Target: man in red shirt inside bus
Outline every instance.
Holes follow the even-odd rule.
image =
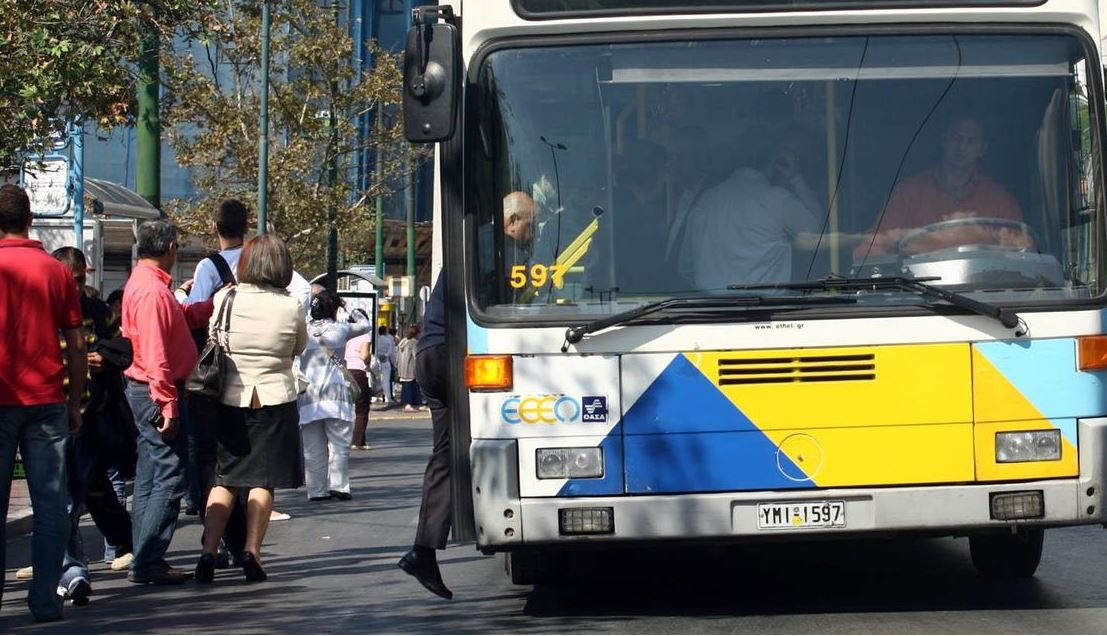
[[[170,289],[171,271],[177,256],[177,230],[170,222],[158,220],[144,223],[138,230],[137,251],[138,261],[124,289],[122,312],[122,334],[131,340],[134,352],[133,365],[124,373],[130,381],[127,394],[138,431],[138,456],[134,489],[133,520],[134,535],[132,564],[127,579],[138,584],[172,584],[184,582],[190,576],[186,572],[170,567],[164,557],[174,535],[181,499],[184,493],[185,437],[181,432],[187,410],[183,407],[184,383],[196,365],[198,354],[190,330],[206,325],[212,311],[211,300],[180,306]]]
[[[1022,212],[1016,199],[998,183],[980,172],[979,164],[988,149],[983,125],[973,117],[962,115],[949,120],[941,140],[942,157],[940,164],[897,185],[888,200],[885,211],[854,251],[855,262],[872,255],[891,254],[898,252],[900,240],[912,230],[943,221],[960,219],[987,218],[1022,221]],[[1015,229],[973,224],[966,224],[926,234],[912,240],[907,253],[916,254],[958,245],[983,244],[1031,247],[1031,239],[1026,233]]]
[[[44,251],[41,242],[28,239],[32,216],[29,198],[22,188],[12,185],[0,186],[0,349],[5,355],[0,370],[0,512],[7,515],[15,456],[17,446],[23,461],[34,512],[32,550],[32,565],[35,574],[28,593],[28,606],[37,621],[50,621],[62,618],[62,601],[56,593],[70,528],[65,448],[70,431],[76,432],[81,426],[81,400],[87,371],[86,342],[81,332],[82,318],[76,287],[67,268]],[[67,369],[63,363],[59,332],[66,342]],[[68,375],[69,396],[64,393],[63,382]],[[4,545],[5,529],[0,526],[0,546]],[[4,572],[4,555],[0,549],[0,572]]]

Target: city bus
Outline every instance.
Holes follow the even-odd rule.
[[[435,259],[444,272],[450,321],[454,534],[486,553],[504,553],[514,582],[538,582],[559,569],[562,555],[590,548],[923,535],[967,537],[973,564],[983,576],[1030,577],[1038,568],[1046,528],[1104,523],[1104,446],[1107,433],[1104,176],[1104,84],[1097,3],[1090,0],[483,0],[417,8],[405,53],[405,131],[412,143],[436,143]]]

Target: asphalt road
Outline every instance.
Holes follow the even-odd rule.
[[[965,541],[952,539],[755,545],[724,550],[680,549],[623,552],[595,556],[578,564],[575,583],[532,588],[511,585],[504,575],[501,557],[484,557],[467,545],[452,546],[442,557],[444,576],[456,595],[450,602],[431,596],[394,566],[413,536],[421,475],[430,437],[428,420],[374,422],[371,441],[377,449],[352,456],[354,501],[309,504],[303,491],[277,493],[278,508],[294,518],[270,525],[264,561],[271,578],[266,583],[246,585],[240,571],[220,571],[212,586],[136,587],[98,563],[94,569],[94,595],[88,607],[68,608],[65,623],[34,625],[25,606],[26,583],[14,579],[14,570],[30,562],[27,537],[8,542],[8,567],[0,625],[1,633],[183,633],[343,633],[604,632],[627,633],[857,633],[1078,633],[1107,631],[1107,536],[1097,527],[1047,532],[1044,562],[1034,580],[1010,583],[983,580],[974,575]],[[199,527],[194,518],[183,517],[169,557],[176,566],[192,568],[198,555]],[[98,553],[99,540],[94,528],[86,527],[91,552]]]

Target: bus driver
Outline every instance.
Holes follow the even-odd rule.
[[[862,261],[870,255],[895,254],[899,240],[912,230],[943,221],[967,218],[993,218],[1022,222],[1022,214],[1016,199],[995,181],[980,172],[980,162],[987,150],[984,128],[980,121],[970,116],[962,115],[949,120],[941,138],[941,159],[939,164],[897,185],[890,196],[884,211],[854,250],[854,261]],[[1004,228],[998,232],[985,226],[964,225],[934,232],[915,241],[911,253],[921,253],[958,245],[985,244],[1031,247],[1031,239],[1025,232]]]

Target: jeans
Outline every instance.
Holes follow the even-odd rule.
[[[111,488],[124,511],[126,511],[126,482],[117,467],[113,466],[106,469],[106,475]],[[105,562],[109,563],[118,557],[127,553],[121,551],[106,538],[104,540],[104,558]],[[127,546],[130,551],[130,542],[128,541]],[[132,531],[128,531],[129,536]]]
[[[381,378],[384,403],[392,403],[395,399],[392,390],[392,366],[390,362],[381,362],[380,366],[381,372]]]
[[[12,476],[17,446],[23,459],[33,511],[32,564],[35,574],[29,588],[28,605],[33,615],[41,621],[59,617],[62,612],[62,603],[56,592],[71,524],[67,511],[68,498],[65,447],[69,434],[66,407],[63,403],[25,407],[0,407],[0,513],[7,517]],[[6,527],[0,526],[0,547],[6,545]],[[0,550],[0,573],[6,568],[5,554]]]
[[[127,389],[127,398],[133,412],[138,433],[138,452],[133,501],[133,548],[134,560],[131,566],[132,571],[167,567],[164,556],[173,538],[180,509],[180,501],[185,491],[184,476],[186,454],[187,406],[184,402],[184,391],[180,391],[181,397],[179,427],[176,435],[172,441],[165,440],[151,421],[160,415],[160,408],[151,399],[148,385],[132,382]]]
[[[401,380],[401,402],[406,406],[418,407],[422,405],[421,391],[417,380]]]

